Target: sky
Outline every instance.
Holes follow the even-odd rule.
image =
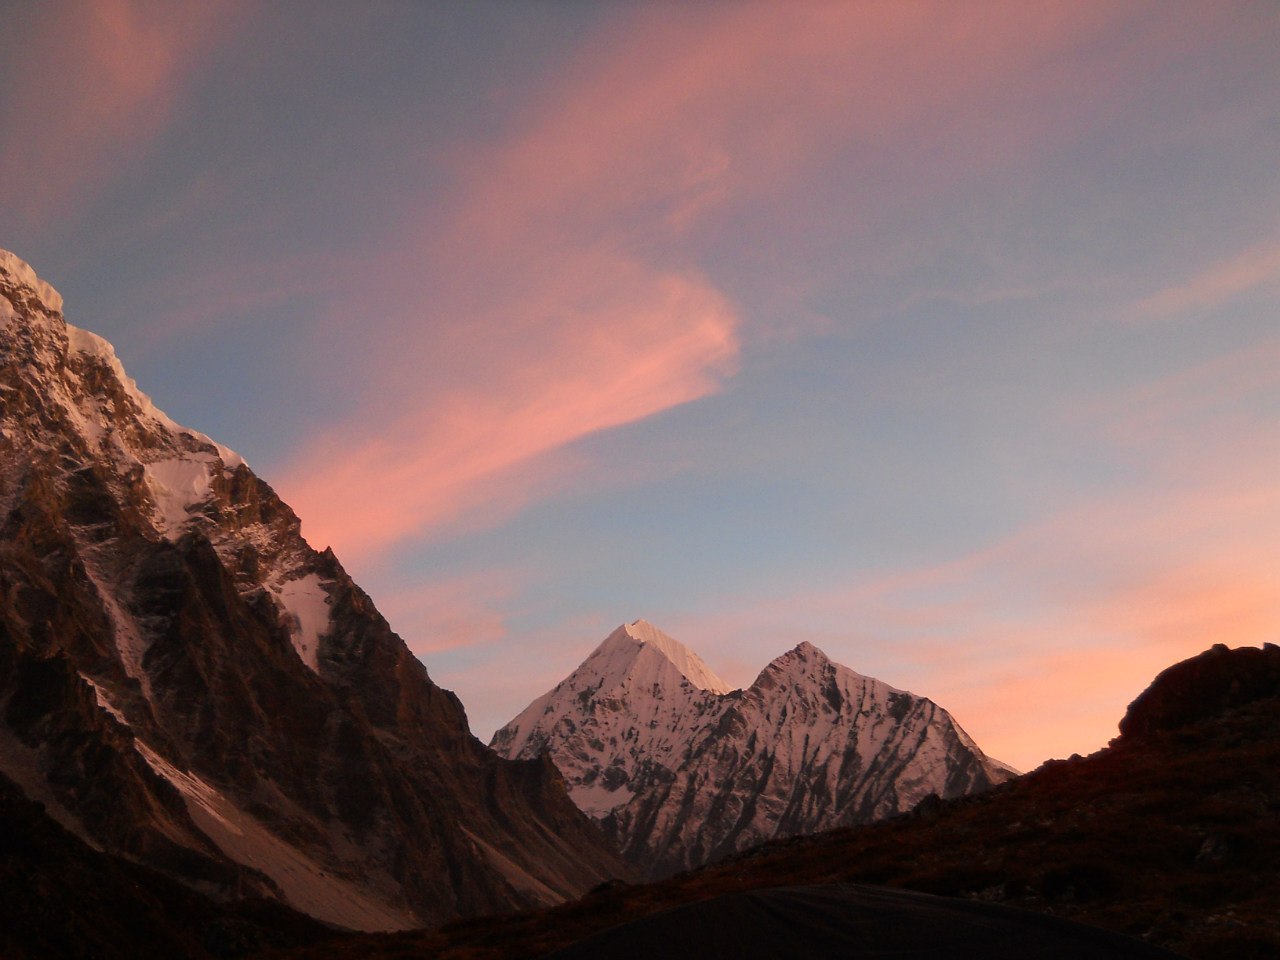
[[[746,686],[772,658],[806,640],[853,669],[936,700],[991,754],[1022,769],[1105,745],[1128,704],[1162,668],[1211,646],[1280,642],[1280,3],[1269,0],[645,2],[432,2],[0,0],[0,241],[64,294],[68,321],[110,339],[130,373],[169,415],[237,450],[298,512],[311,545],[331,547],[440,684],[457,691],[481,740],[573,669],[616,625],[643,617],[691,647],[728,682]]]

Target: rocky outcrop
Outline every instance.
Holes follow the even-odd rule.
[[[576,671],[496,733],[491,746],[507,757],[529,757],[547,753],[561,769],[574,801],[597,820],[632,863],[653,878],[710,862],[767,840],[871,821],[911,810],[928,796],[953,797],[979,792],[1016,775],[1009,767],[987,758],[944,709],[931,702],[836,664],[806,642],[774,660],[746,690],[731,690],[692,652],[643,620],[619,627]]]
[[[1233,649],[1219,643],[1203,653],[1174,665],[1161,672],[1144,692],[1130,704],[1119,726],[1122,737],[1136,738],[1176,729],[1218,716],[1229,710],[1258,700],[1280,698],[1280,646],[1268,643],[1261,648],[1248,647]]]
[[[567,797],[555,769],[540,761],[503,761],[471,736],[457,697],[437,686],[330,551],[315,552],[301,536],[298,518],[234,452],[169,420],[126,376],[108,343],[63,322],[60,297],[15,256],[0,255],[0,768],[80,837],[222,896],[269,895],[330,923],[361,929],[401,928],[570,898],[625,869]]]

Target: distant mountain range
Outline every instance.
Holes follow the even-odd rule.
[[[461,703],[437,686],[330,551],[313,550],[300,535],[298,518],[233,451],[165,417],[125,373],[107,341],[64,322],[61,297],[14,254],[0,251],[0,772],[83,842],[222,898],[267,897],[334,925],[369,930],[422,927],[454,918],[560,901],[628,871],[568,797],[551,762],[502,760],[470,735]]]
[[[531,759],[548,754],[564,776],[572,799],[614,839],[626,858],[646,875],[656,877],[708,863],[766,840],[868,822],[908,811],[928,797],[948,798],[983,791],[1016,775],[1010,767],[987,757],[946,711],[930,701],[855,672],[831,660],[806,642],[772,661],[746,690],[732,690],[695,653],[650,624],[640,620],[619,627],[571,674],[495,734],[490,745],[505,757]]]

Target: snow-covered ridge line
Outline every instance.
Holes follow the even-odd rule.
[[[680,727],[679,718],[661,714],[669,708],[680,711],[680,705],[686,698],[717,697],[734,689],[711,671],[698,655],[648,622],[639,619],[616,628],[571,675],[536,700],[498,734],[505,738],[500,751],[509,756],[535,754],[556,723],[573,724],[567,704],[579,703],[583,697],[608,698],[618,690],[625,699],[633,692],[668,689],[681,694],[666,703],[647,708],[642,722],[669,735],[671,729]],[[602,791],[591,782],[570,784],[571,794],[582,810],[599,816],[624,800],[625,794],[615,784]],[[661,747],[633,745],[634,750],[674,749],[670,739]],[[610,735],[626,735],[624,729]]]
[[[696,653],[643,619],[638,619],[619,628],[627,636],[644,644],[652,646],[671,662],[681,674],[699,689],[719,694],[729,693],[734,688],[716,675]]]
[[[66,332],[70,350],[102,362],[110,368],[126,393],[134,403],[143,417],[153,420],[163,429],[176,434],[185,434],[215,448],[225,467],[230,470],[246,462],[233,450],[213,440],[204,434],[179,424],[158,408],[150,397],[138,387],[135,380],[126,373],[111,343],[98,335],[66,323]]]
[[[225,505],[220,502],[236,470],[248,465],[239,454],[202,433],[180,425],[159,408],[128,374],[109,340],[67,322],[61,314],[62,298],[50,285],[39,279],[29,264],[10,252],[0,250],[0,286],[9,296],[0,295],[0,340],[11,343],[14,371],[82,442],[89,456],[110,467],[121,489],[142,495],[151,525],[157,535],[175,542],[196,523],[205,523]],[[265,574],[299,659],[317,673],[319,641],[330,630],[331,612],[327,587],[296,557]],[[148,689],[147,677],[140,664],[145,647],[141,631],[113,599],[113,592],[95,569],[88,572],[111,612],[121,659],[128,673]],[[242,527],[226,541],[215,534],[215,548],[237,549],[254,535]]]
[[[31,266],[12,252],[0,248],[0,272],[9,275],[14,286],[27,288],[50,312],[61,313],[63,306],[63,298],[51,285],[39,278]]]
[[[546,751],[561,771],[573,801],[600,824],[634,863],[653,877],[700,864],[767,839],[864,822],[908,811],[930,794],[952,796],[984,789],[1011,776],[1007,766],[989,760],[944,710],[928,700],[837,664],[805,641],[769,662],[748,689],[731,691],[694,653],[643,620],[617,628],[576,670],[494,735],[491,746],[503,756],[528,759]]]
[[[32,331],[43,330],[48,334],[40,351],[48,360],[56,360],[62,349],[60,345],[65,338],[67,357],[77,354],[106,366],[137,409],[139,417],[161,432],[189,437],[216,450],[226,469],[234,469],[245,462],[237,453],[200,432],[180,425],[162,411],[125,371],[112,344],[102,337],[68,323],[62,318],[63,298],[51,285],[40,279],[30,265],[10,251],[0,249],[0,274],[12,289],[25,290],[39,300],[42,310],[27,309],[25,315]],[[17,305],[2,296],[0,304],[0,319],[6,327],[19,317]],[[87,430],[96,437],[100,436],[105,423],[90,423]],[[84,410],[69,411],[79,422],[84,420]],[[69,383],[49,386],[73,386]]]

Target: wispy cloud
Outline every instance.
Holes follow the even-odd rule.
[[[675,22],[659,9],[630,10],[608,22],[533,92],[512,127],[493,141],[452,147],[459,166],[454,203],[443,217],[436,206],[399,241],[399,262],[416,257],[417,270],[403,270],[341,310],[344,330],[355,313],[368,328],[362,362],[341,386],[360,398],[360,413],[299,451],[278,474],[281,490],[307,519],[309,536],[360,562],[375,560],[397,544],[429,534],[458,519],[521,498],[520,478],[546,476],[538,462],[591,433],[632,422],[715,392],[735,368],[743,336],[772,337],[710,277],[717,250],[741,212],[777,224],[778,243],[810,243],[808,226],[788,197],[846,204],[841,188],[868,199],[876,194],[852,171],[846,189],[818,177],[818,192],[795,186],[859,143],[873,168],[887,157],[915,156],[911,145],[945,119],[946,135],[961,141],[922,183],[934,184],[992,163],[990,133],[975,132],[956,119],[1027,71],[1047,52],[1069,48],[1107,22],[1106,6],[1054,8],[1048,15],[988,17],[978,31],[968,15],[910,5],[756,4],[688,8]],[[1033,148],[1048,125],[1026,124],[1034,114],[1011,103],[1002,156]],[[894,81],[906,69],[915,83]],[[776,289],[797,278],[777,276]],[[865,220],[850,208],[847,223]]]
[[[460,513],[498,498],[509,503],[522,494],[517,469],[534,470],[531,462],[588,434],[638,420],[713,392],[735,361],[735,313],[716,291],[694,277],[652,273],[605,260],[595,284],[564,289],[555,284],[530,291],[527,301],[494,304],[511,318],[508,330],[491,315],[472,320],[489,328],[491,338],[470,348],[493,351],[502,369],[489,369],[482,385],[459,384],[437,393],[428,382],[404,397],[404,407],[385,420],[352,422],[318,440],[284,473],[279,485],[306,520],[305,532],[312,541],[334,544],[343,556],[362,562],[405,540],[457,519]]]
[[[0,116],[0,173],[11,214],[28,228],[66,216],[140,154],[167,125],[187,77],[230,24],[237,2],[215,2],[185,5],[134,0],[91,0],[33,5],[21,18],[6,16],[7,27],[22,30],[21,42],[13,45],[5,74],[4,112]]]
[[[1170,286],[1138,302],[1132,309],[1132,315],[1144,319],[1166,318],[1192,310],[1209,311],[1239,296],[1258,289],[1280,290],[1280,243],[1271,241],[1256,245],[1230,258],[1214,263],[1188,280]]]

